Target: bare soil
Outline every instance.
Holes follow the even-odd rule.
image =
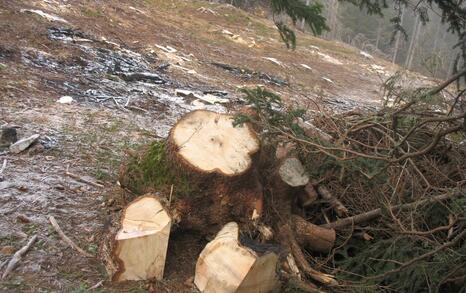
[[[11,246],[16,250],[22,247],[32,235],[37,234],[40,238],[9,278],[0,281],[0,292],[87,292],[89,288],[103,281],[99,289],[118,292],[193,292],[192,279],[196,258],[207,240],[190,233],[173,235],[169,250],[168,260],[165,281],[156,283],[137,282],[114,285],[109,282],[106,244],[109,236],[118,228],[118,216],[123,204],[116,181],[120,163],[126,149],[166,136],[173,123],[186,112],[199,108],[225,112],[241,104],[240,87],[264,85],[280,94],[287,102],[314,107],[314,100],[321,106],[335,107],[343,110],[378,106],[381,98],[380,82],[398,69],[379,58],[367,59],[356,48],[298,33],[298,48],[294,51],[286,50],[270,20],[241,11],[231,6],[198,1],[167,0],[126,1],[2,0],[0,7],[0,127],[16,126],[20,138],[37,133],[41,135],[39,142],[28,150],[16,155],[0,150],[0,164],[7,161],[0,187],[0,248]],[[176,89],[187,89],[199,92],[212,92],[220,98],[228,98],[227,104],[211,104],[174,94]],[[67,246],[54,231],[48,221],[48,215],[53,215],[67,235],[79,246],[96,257],[88,259]],[[65,176],[66,168],[85,179],[103,184],[105,188],[98,188]],[[222,63],[261,74],[244,74],[225,70],[212,63]],[[62,18],[67,21],[54,21],[21,9],[36,9]],[[74,100],[71,104],[56,103],[61,96],[72,96]],[[30,220],[29,224],[18,220],[18,215],[26,215]],[[0,264],[10,259],[9,255],[0,253]],[[269,78],[285,81],[289,85],[277,85]]]

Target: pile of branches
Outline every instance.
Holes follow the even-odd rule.
[[[292,240],[290,245],[303,276],[308,275],[309,263],[316,270],[335,275],[339,285],[328,283],[335,291],[373,290],[378,289],[409,292],[425,291],[448,292],[464,292],[466,271],[466,108],[465,89],[458,88],[452,93],[453,84],[466,74],[464,70],[435,88],[405,89],[398,84],[398,76],[391,77],[385,84],[387,103],[380,109],[372,113],[357,111],[337,113],[317,107],[313,110],[286,107],[278,96],[262,88],[244,90],[250,110],[236,116],[235,124],[252,123],[272,153],[286,149],[301,161],[312,179],[311,183],[321,197],[306,204],[298,199],[292,212],[312,223],[337,230],[337,243],[329,254],[309,253]],[[262,173],[266,201],[274,198],[273,177]],[[269,202],[265,217],[271,225],[280,216],[279,209]],[[306,291],[314,286],[305,277],[293,284]],[[296,236],[291,229],[281,233],[292,239]]]

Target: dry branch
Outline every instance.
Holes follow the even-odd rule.
[[[314,251],[323,252],[325,253],[330,252],[333,247],[335,242],[336,236],[335,230],[320,227],[311,223],[296,215],[291,215],[291,221],[298,243]]]
[[[358,215],[338,220],[334,222],[322,225],[320,226],[327,228],[340,229],[350,225],[357,224],[369,221],[377,218],[382,216],[383,210],[382,208],[378,208]],[[405,210],[409,209],[429,203],[438,201],[442,201],[447,200],[451,198],[460,196],[465,195],[465,191],[460,189],[461,190],[457,190],[439,195],[426,199],[421,200],[410,203],[397,205],[390,208],[392,212]]]
[[[94,187],[103,188],[104,186],[100,184],[90,181],[79,176],[75,174],[68,171],[68,166],[66,172],[65,170],[65,175],[66,175],[78,181],[94,186]]]
[[[28,243],[15,253],[10,261],[9,261],[7,266],[2,276],[2,279],[5,279],[17,265],[22,259],[23,257],[31,247],[37,239],[38,237],[39,236],[35,235],[28,241]]]
[[[320,185],[317,189],[318,192],[324,200],[328,202],[333,209],[334,209],[338,216],[343,217],[348,215],[349,213],[348,209],[335,197],[332,194],[325,186]]]
[[[82,249],[78,246],[67,236],[64,233],[58,224],[58,223],[54,217],[53,216],[49,216],[49,220],[52,226],[62,239],[64,241],[71,247],[77,251],[81,254],[87,257],[93,257],[93,256]]]
[[[298,265],[301,269],[305,273],[311,278],[323,284],[334,286],[339,284],[332,275],[322,273],[312,268],[307,261],[306,258],[293,234],[292,230],[289,225],[285,224],[280,228],[280,232],[283,242],[287,244]]]

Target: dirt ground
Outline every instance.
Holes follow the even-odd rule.
[[[173,235],[169,248],[169,259],[166,268],[165,281],[154,284],[140,282],[112,285],[109,281],[105,242],[107,237],[118,228],[117,221],[121,206],[117,181],[118,169],[126,149],[166,136],[171,126],[183,114],[194,109],[202,108],[225,112],[242,104],[239,87],[264,85],[278,93],[288,102],[312,107],[313,103],[342,110],[378,106],[383,94],[380,88],[381,82],[396,71],[395,67],[381,59],[364,57],[358,49],[298,33],[298,48],[294,51],[286,50],[270,20],[246,13],[228,5],[219,5],[201,1],[163,0],[128,1],[0,0],[0,127],[16,127],[20,138],[40,133],[39,143],[18,155],[0,149],[0,164],[7,162],[0,185],[0,250],[0,264],[10,259],[10,253],[20,248],[36,233],[39,239],[11,275],[0,283],[0,292],[89,292],[97,284],[95,291],[134,292],[195,292],[192,280],[196,258],[206,241],[190,235]],[[52,214],[63,230],[75,243],[96,257],[87,258],[67,246],[54,231],[47,220]],[[104,186],[100,188],[76,180],[64,174],[67,168],[73,173]],[[183,97],[176,93],[177,89],[194,91],[198,95]],[[70,104],[57,103],[58,98],[70,95],[74,101]],[[213,104],[201,99],[206,94],[222,102]],[[232,66],[229,70],[215,63]],[[37,14],[38,10],[49,14],[45,16]],[[29,218],[26,222],[19,215]]]

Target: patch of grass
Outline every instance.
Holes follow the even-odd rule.
[[[32,234],[36,233],[36,232],[39,227],[39,225],[35,223],[29,223],[25,225],[23,229],[25,233],[29,235]]]
[[[15,241],[16,237],[12,235],[6,235],[4,236],[0,236],[0,245],[4,246],[13,245]]]
[[[96,255],[98,250],[98,246],[95,244],[89,244],[87,248],[87,251],[92,254],[95,255]]]
[[[123,168],[120,178],[121,184],[137,194],[142,194],[148,192],[159,191],[163,192],[169,190],[172,185],[176,186],[175,195],[179,197],[183,197],[192,193],[193,187],[187,176],[183,174],[176,173],[169,162],[166,155],[166,145],[164,141],[156,141],[148,146],[144,147],[138,151],[138,155],[130,157]]]
[[[4,280],[1,285],[0,290],[2,287],[4,288],[12,290],[11,292],[14,292],[25,291],[29,289],[31,289],[30,288],[23,278],[18,276],[8,280]]]
[[[93,9],[88,7],[85,7],[81,9],[81,13],[86,16],[89,17],[99,17],[103,16],[103,12],[97,9]]]

